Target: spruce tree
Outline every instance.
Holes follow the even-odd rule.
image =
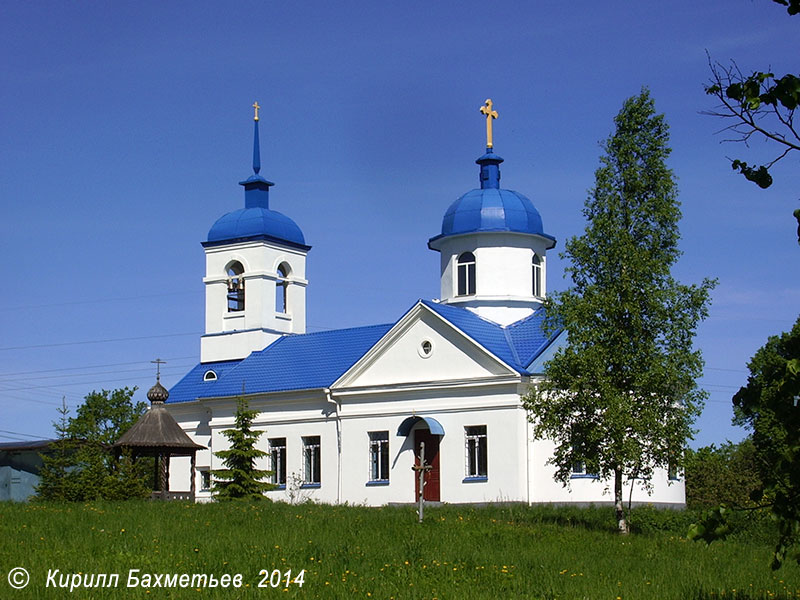
[[[616,130],[604,143],[594,187],[589,193],[583,212],[587,222],[583,235],[570,239],[562,256],[572,263],[566,270],[573,282],[565,292],[552,294],[546,302],[547,328],[565,328],[568,341],[545,366],[544,379],[523,398],[537,437],[555,440],[555,451],[551,461],[557,468],[557,478],[568,485],[573,463],[584,463],[587,472],[612,481],[619,530],[627,534],[622,481],[637,479],[649,488],[655,467],[677,467],[694,419],[703,406],[704,393],[694,384],[703,367],[700,352],[691,349],[696,326],[707,314],[709,292],[715,283],[706,279],[701,285],[682,285],[672,278],[671,268],[680,255],[678,223],[681,216],[673,174],[665,163],[669,154],[668,127],[663,115],[658,115],[648,89],[627,100],[615,120]]]
[[[262,481],[272,475],[272,471],[256,469],[256,460],[270,455],[266,452],[255,447],[262,433],[252,430],[252,423],[258,413],[250,409],[246,398],[239,398],[237,405],[234,428],[223,431],[223,435],[230,441],[230,449],[215,452],[216,456],[221,459],[227,468],[211,471],[215,479],[212,486],[212,492],[217,500],[248,499],[264,499],[264,492],[276,488],[274,484]]]
[[[61,417],[53,424],[57,437],[45,453],[41,453],[42,465],[39,474],[39,482],[36,488],[36,499],[52,501],[79,500],[79,490],[74,472],[74,455],[76,448],[75,442],[69,437],[69,411],[62,397],[62,406],[57,410]]]

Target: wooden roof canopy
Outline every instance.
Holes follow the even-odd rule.
[[[136,423],[126,432],[119,439],[114,445],[115,450],[129,449],[136,455],[156,455],[160,454],[181,455],[192,455],[205,447],[192,441],[166,409],[164,404],[170,394],[160,383],[160,376],[155,385],[148,391],[147,396],[151,403],[150,409],[138,419]]]

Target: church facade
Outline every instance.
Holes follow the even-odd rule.
[[[258,446],[270,454],[259,467],[271,470],[278,489],[267,493],[274,500],[378,505],[415,502],[419,494],[419,449],[424,443],[426,500],[456,503],[522,502],[529,503],[611,503],[610,485],[575,465],[569,487],[557,482],[550,464],[553,442],[535,439],[520,398],[541,376],[543,365],[564,340],[564,331],[547,333],[542,326],[547,277],[547,252],[557,244],[555,238],[545,232],[540,214],[526,196],[500,187],[500,158],[493,150],[491,127],[496,114],[489,100],[481,110],[487,120],[487,150],[478,160],[480,186],[459,197],[445,212],[440,233],[427,242],[430,249],[440,254],[440,299],[417,301],[394,323],[310,333],[305,332],[306,261],[310,248],[295,221],[269,207],[270,182],[261,176],[256,105],[253,176],[244,181],[245,206],[216,220],[203,244],[206,257],[206,320],[199,363],[172,388],[166,407],[193,441],[207,448],[197,453],[196,498],[210,500],[210,470],[224,467],[214,453],[229,446],[222,432],[232,427],[238,397],[245,396],[258,415],[254,427],[264,432]],[[685,503],[684,483],[657,469],[649,495],[638,482],[632,491],[632,501],[679,507]],[[170,470],[172,490],[190,489],[189,470],[177,465]]]

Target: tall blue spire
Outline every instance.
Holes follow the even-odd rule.
[[[255,110],[254,123],[253,175],[246,180],[239,183],[245,188],[245,208],[255,208],[259,207],[269,209],[269,189],[274,183],[268,181],[259,175],[261,167],[259,133],[258,125],[259,121],[258,111],[260,107],[256,101],[253,105]]]
[[[255,174],[259,174],[261,166],[260,153],[259,136],[258,121],[259,123],[257,116],[254,121],[254,139],[253,162],[253,169]]]

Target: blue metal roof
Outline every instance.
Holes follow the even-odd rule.
[[[208,246],[237,241],[256,239],[263,239],[285,243],[295,247],[307,248],[302,231],[293,220],[279,212],[260,206],[244,208],[225,214],[217,220],[209,231],[207,241],[202,244]]]
[[[441,238],[461,234],[480,232],[493,232],[504,231],[538,235],[554,241],[554,237],[544,232],[541,216],[530,200],[522,194],[511,190],[491,189],[474,189],[462,196],[449,207],[443,218],[441,233],[430,240],[432,242]]]
[[[355,364],[392,328],[393,324],[371,326],[283,336],[263,350],[254,352],[244,359],[199,364],[171,389],[168,403],[178,403],[213,397],[235,397],[243,392],[247,394],[322,388],[329,387]],[[466,308],[422,300],[423,304],[519,373],[529,375],[528,367],[552,342],[561,331],[549,336],[541,329],[545,311],[541,308],[527,318],[505,327],[483,318]],[[203,381],[208,370],[216,371],[216,381]]]
[[[254,352],[244,359],[222,363],[207,363],[198,365],[170,390],[169,403],[185,402],[201,398],[238,396],[244,390],[247,394],[281,391],[324,388],[329,386],[350,368],[359,359],[391,328],[391,324],[380,325],[283,336],[263,350]],[[216,370],[219,378],[215,381],[203,381],[203,375],[209,368]],[[225,369],[221,374],[217,369],[223,365]]]
[[[431,434],[443,437],[445,433],[443,426],[434,417],[423,417],[415,415],[406,418],[399,426],[397,432],[397,436],[404,437],[408,435],[415,424],[422,419],[427,425]]]

